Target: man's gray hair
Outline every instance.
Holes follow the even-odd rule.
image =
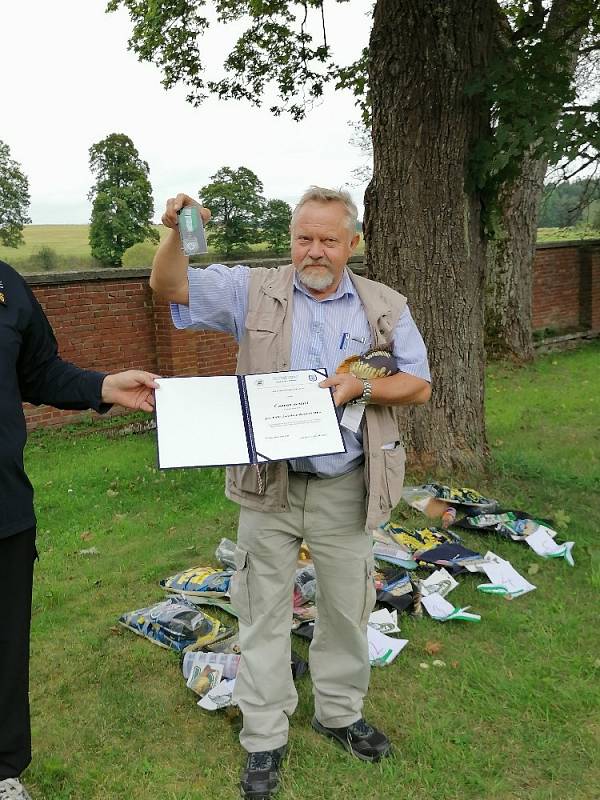
[[[333,190],[316,186],[311,186],[301,197],[293,212],[291,220],[291,228],[293,228],[298,214],[301,208],[308,202],[319,202],[323,203],[338,202],[344,206],[346,213],[346,219],[348,228],[352,236],[357,232],[358,210],[349,192],[345,190]]]

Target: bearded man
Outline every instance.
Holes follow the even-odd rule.
[[[292,621],[292,591],[300,544],[306,540],[316,569],[318,617],[309,653],[315,708],[312,727],[365,761],[376,761],[390,753],[391,745],[386,736],[362,718],[370,671],[366,624],[375,601],[371,530],[387,520],[402,491],[405,456],[395,406],[427,403],[431,391],[426,349],[403,296],[388,287],[352,273],[346,266],[359,241],[356,206],[347,192],[311,187],[300,199],[291,220],[291,265],[271,269],[216,265],[190,269],[177,233],[177,211],[194,204],[205,222],[211,212],[183,193],[168,201],[162,222],[172,230],[155,255],[150,284],[157,294],[171,302],[172,319],[178,328],[208,329],[231,333],[239,343],[237,374],[326,368],[330,377],[319,385],[332,391],[340,418],[347,404],[358,403],[360,422],[343,428],[346,453],[227,469],[226,495],[241,505],[231,598],[239,617],[241,656],[234,697],[244,716],[240,742],[248,754],[241,781],[242,797],[265,800],[275,794],[288,738],[289,718],[298,703],[290,668],[290,629]],[[398,368],[395,374],[366,381],[349,372],[335,374],[340,362],[375,347],[390,349]]]

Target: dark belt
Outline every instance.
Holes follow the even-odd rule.
[[[291,470],[290,468],[289,473],[291,475],[296,476],[310,480],[315,479],[319,479],[319,476],[315,473],[311,472],[299,471]]]

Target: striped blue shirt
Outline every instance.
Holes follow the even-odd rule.
[[[372,345],[368,321],[361,302],[346,270],[336,292],[323,300],[316,300],[294,274],[292,342],[290,369],[311,369],[325,367],[329,375],[334,374],[340,362],[352,355],[364,354]],[[176,327],[204,330],[216,330],[232,334],[239,343],[245,332],[250,268],[245,266],[227,267],[216,264],[204,269],[188,268],[189,305],[171,304],[171,316]],[[407,306],[397,322],[393,337],[393,352],[400,371],[431,381],[425,345]],[[357,433],[341,428],[347,452],[342,454],[299,459],[290,462],[291,468],[297,471],[313,472],[322,477],[341,475],[357,467],[363,461],[362,430]],[[341,417],[344,408],[339,408],[337,414]]]

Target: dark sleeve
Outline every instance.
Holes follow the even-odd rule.
[[[35,405],[44,404],[67,410],[81,410],[92,408],[102,413],[109,409],[111,405],[103,404],[101,400],[101,389],[105,374],[82,369],[61,359],[58,354],[58,347],[52,328],[41,307],[31,290],[25,287],[31,304],[31,317],[23,333],[23,338],[17,365],[17,372],[22,399]]]

